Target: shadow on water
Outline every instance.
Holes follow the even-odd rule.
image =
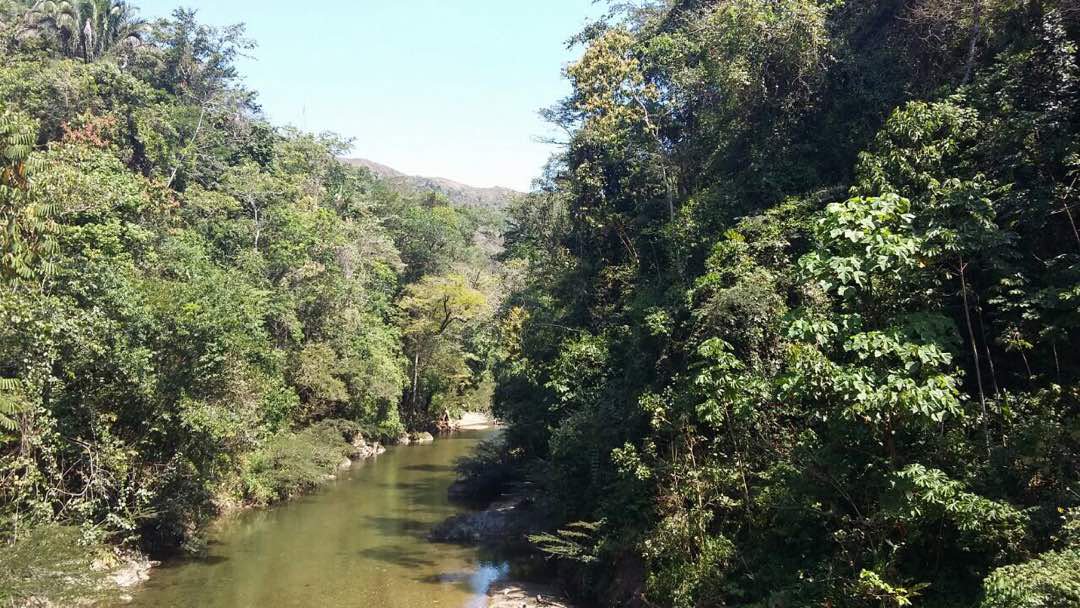
[[[425,472],[440,473],[455,472],[455,466],[447,465],[423,464],[425,465],[412,465],[404,467],[403,470],[417,472]]]
[[[478,442],[493,433],[476,433],[441,439],[428,446],[394,447],[377,459],[358,464],[314,494],[269,510],[243,513],[215,525],[203,554],[187,560],[170,560],[154,571],[128,608],[296,608],[312,606],[375,606],[382,608],[463,607],[473,605],[493,582],[510,569],[500,559],[475,548],[426,542],[428,531],[447,517],[464,511],[447,500],[447,490],[455,477],[453,463],[472,452]]]
[[[491,563],[481,563],[477,569],[470,571],[460,571],[439,573],[415,578],[417,582],[428,584],[458,584],[466,586],[469,590],[478,593],[485,593],[493,583],[510,573],[510,566],[506,563],[497,564]]]
[[[378,530],[384,535],[389,536],[408,536],[415,537],[419,539],[425,539],[432,526],[430,522],[406,517],[378,516],[365,516],[363,520]]]
[[[371,548],[360,551],[359,555],[367,559],[378,561],[408,568],[427,568],[437,565],[434,560],[417,556],[415,552],[408,547],[403,547],[399,545],[387,545],[387,546]]]
[[[379,487],[385,490],[404,494],[413,507],[433,507],[443,509],[450,509],[446,494],[447,486],[442,476],[423,479],[380,484]],[[444,472],[443,476],[448,475]]]
[[[155,573],[167,571],[173,569],[189,567],[193,565],[198,566],[217,566],[228,562],[231,558],[224,556],[205,553],[198,553],[181,556],[170,557],[160,561],[159,565],[155,566]]]

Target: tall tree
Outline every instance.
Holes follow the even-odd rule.
[[[147,22],[137,17],[133,8],[122,0],[39,0],[26,12],[26,23],[28,31],[48,38],[64,56],[83,60],[88,63],[101,58],[115,50],[132,47],[140,44],[147,30]]]

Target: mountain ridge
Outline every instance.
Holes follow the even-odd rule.
[[[467,207],[501,210],[507,207],[512,199],[524,193],[512,189],[498,186],[490,187],[477,187],[446,178],[410,175],[383,164],[365,158],[342,158],[341,161],[349,165],[368,169],[376,176],[406,191],[423,193],[433,191],[444,195],[454,204]]]

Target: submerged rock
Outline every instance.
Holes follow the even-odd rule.
[[[160,563],[151,560],[144,554],[133,551],[116,550],[116,558],[118,566],[112,568],[109,578],[116,587],[123,589],[133,587],[149,579],[151,570]]]
[[[429,535],[431,541],[470,544],[512,544],[523,539],[526,534],[541,530],[536,519],[536,513],[530,509],[531,501],[518,497],[494,504],[485,510],[466,513],[450,517],[433,528]]]
[[[463,514],[451,517],[436,526],[429,535],[430,539],[437,542],[462,543],[468,544],[492,542],[503,539],[508,533],[510,527],[510,518],[507,514],[495,511],[483,511]]]

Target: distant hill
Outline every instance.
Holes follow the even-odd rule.
[[[522,193],[511,189],[499,187],[484,188],[471,186],[444,178],[407,175],[388,166],[365,159],[341,159],[347,164],[366,168],[378,177],[408,191],[421,193],[433,191],[443,194],[454,204],[466,207],[500,210],[506,208],[512,199]]]

